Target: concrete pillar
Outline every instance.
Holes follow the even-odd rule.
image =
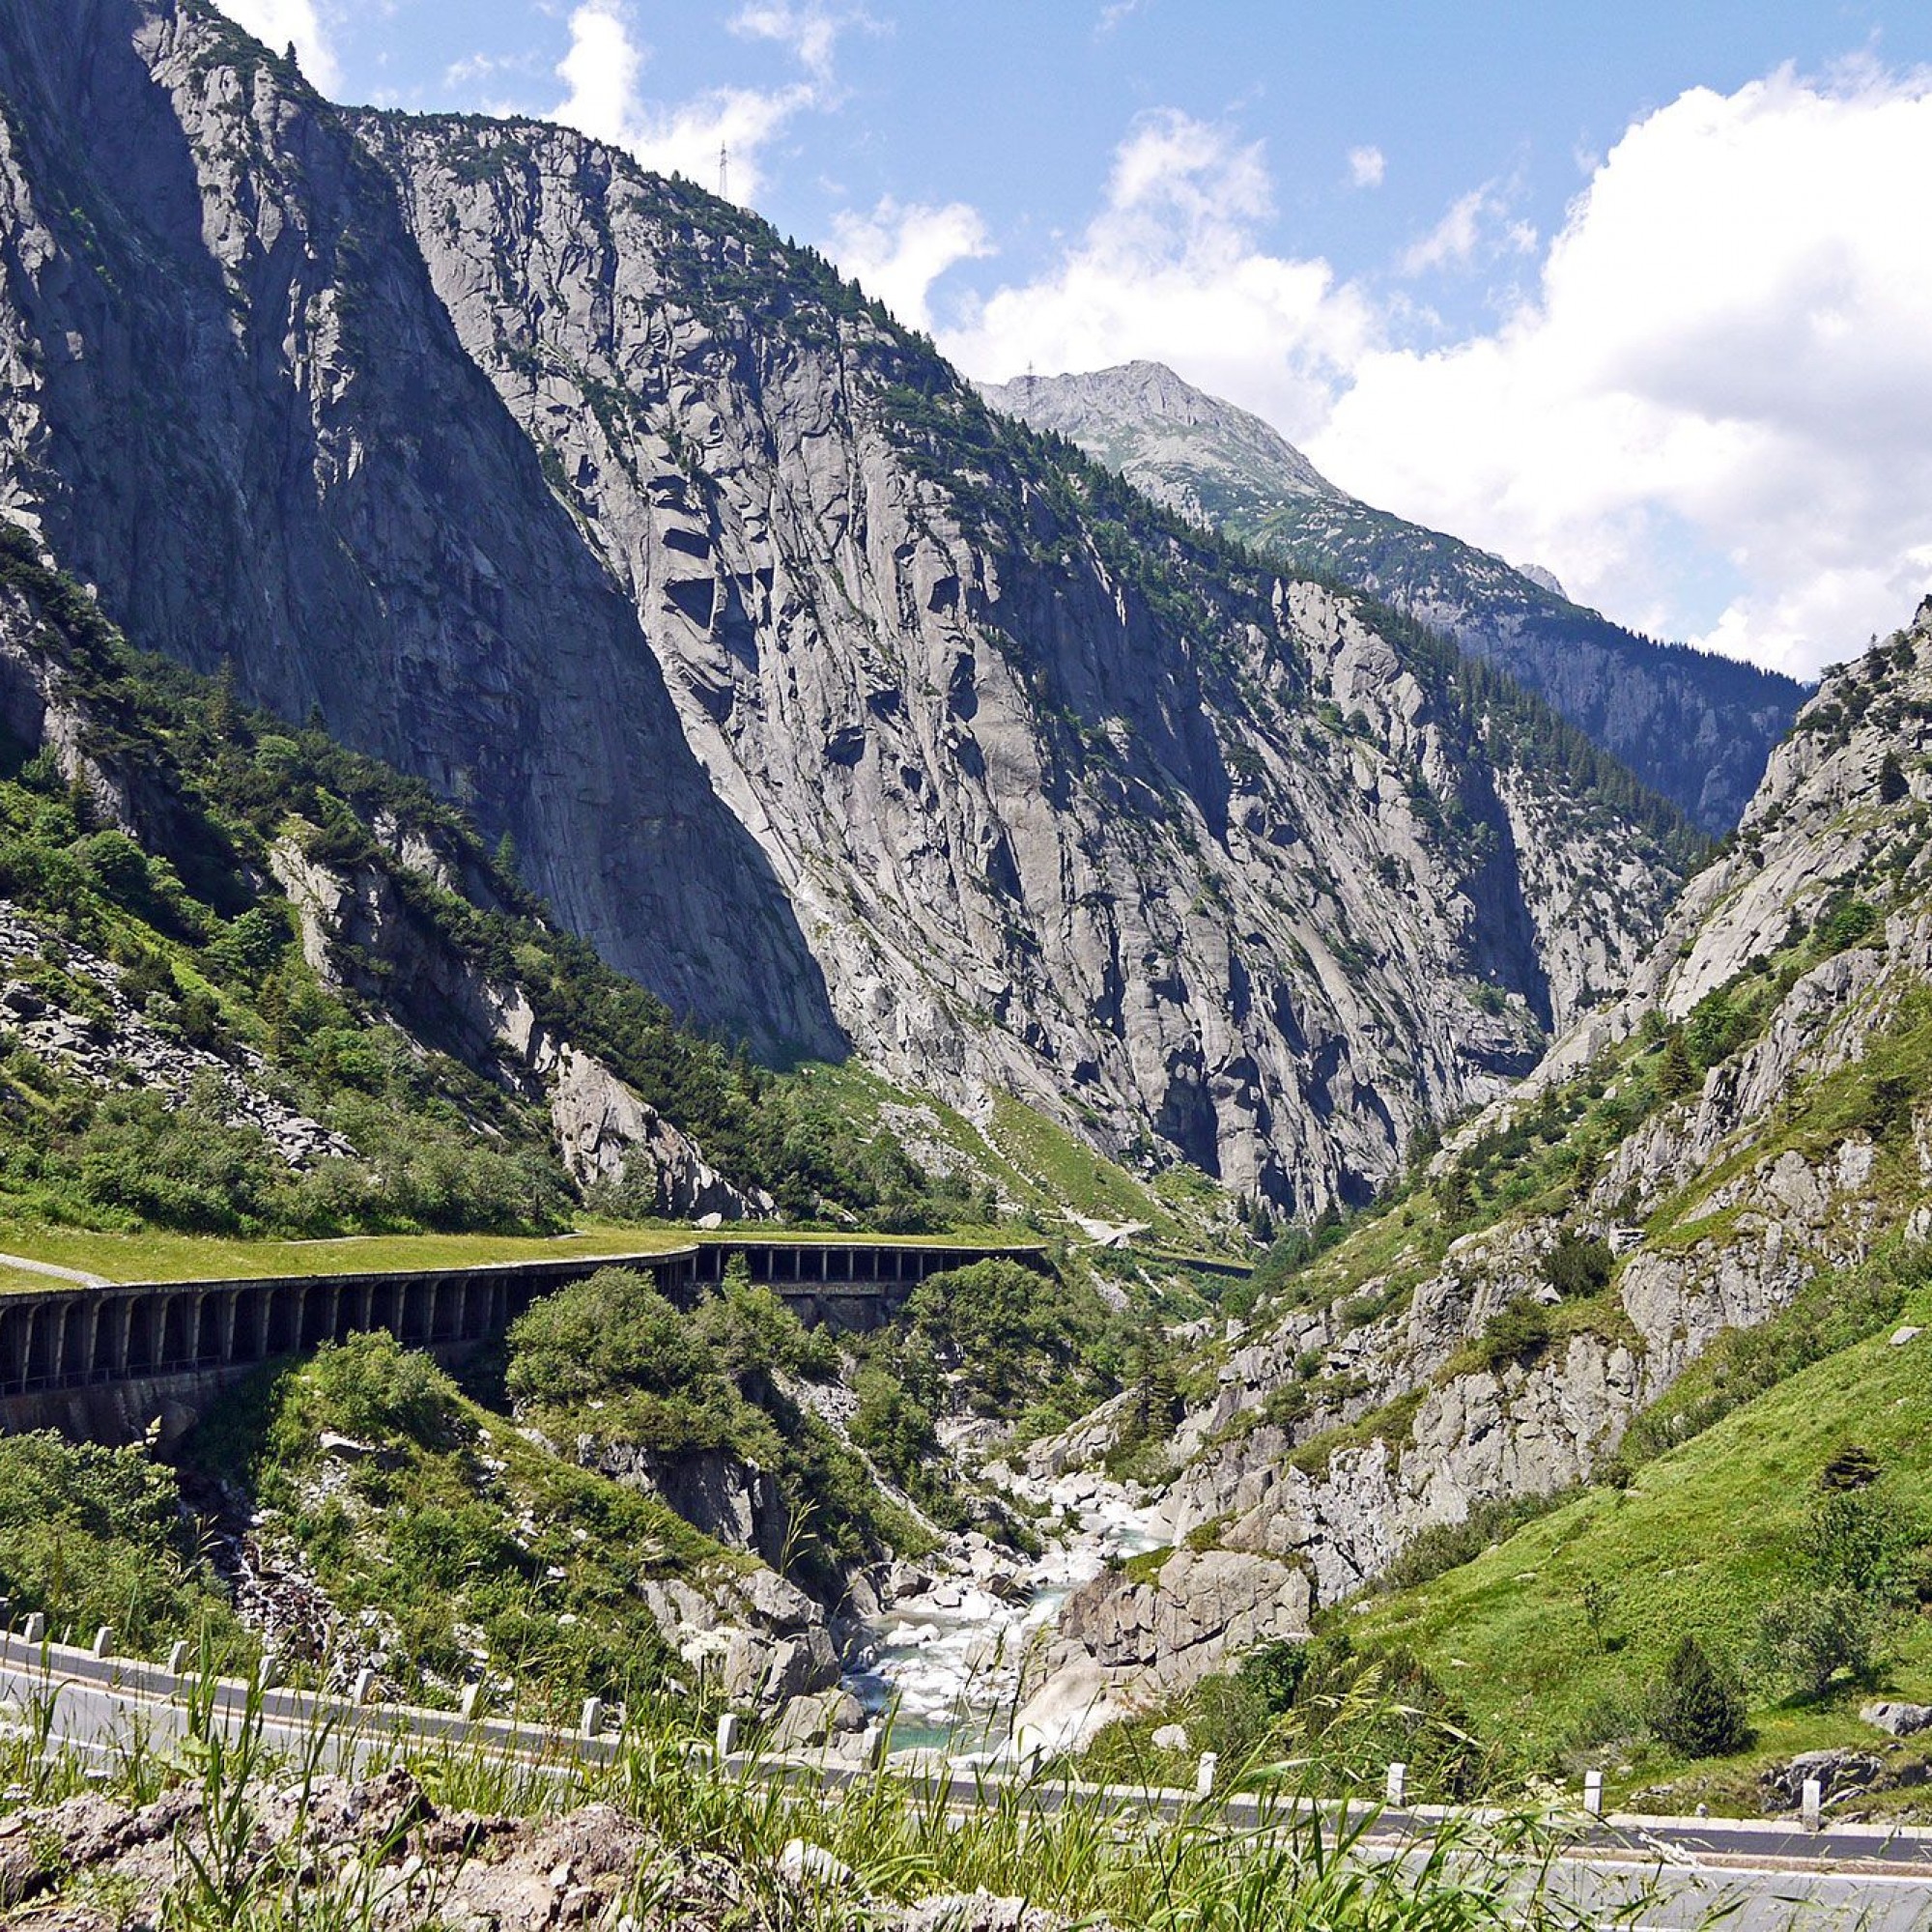
[[[351,1692],[351,1702],[359,1707],[373,1702],[377,1676],[373,1669],[365,1666],[356,1675]]]
[[[480,1680],[465,1686],[460,1702],[460,1715],[467,1721],[474,1721],[482,1713],[485,1695],[485,1686]]]
[[[1406,1803],[1406,1766],[1402,1762],[1392,1762],[1387,1769],[1385,1789],[1386,1803],[1393,1807],[1400,1807]]]
[[[1218,1765],[1218,1754],[1210,1751],[1202,1753],[1198,1764],[1195,1789],[1197,1798],[1203,1800],[1210,1798],[1213,1794]]]
[[[1802,1819],[1804,1830],[1815,1833],[1821,1830],[1823,1794],[1821,1780],[1815,1777],[1804,1779],[1802,1790]]]
[[[424,1325],[423,1341],[426,1345],[436,1340],[439,1297],[439,1284],[433,1275],[427,1281],[424,1301]]]
[[[23,1383],[31,1386],[37,1378],[34,1352],[40,1320],[40,1310],[36,1304],[28,1303],[23,1312],[22,1333]]]
[[[23,1310],[0,1307],[0,1373],[9,1387],[25,1387],[26,1366],[23,1345]]]
[[[134,1298],[130,1296],[116,1297],[108,1315],[109,1332],[109,1366],[118,1378],[128,1372],[132,1321],[134,1310]]]
[[[91,1655],[97,1659],[105,1659],[114,1655],[114,1633],[111,1626],[103,1625],[97,1630],[91,1648]]]
[[[737,1750],[740,1742],[741,1720],[736,1713],[726,1712],[719,1717],[717,1728],[717,1755],[720,1760],[727,1759]]]
[[[224,1365],[231,1364],[236,1360],[236,1344],[238,1325],[240,1291],[228,1291],[223,1294],[219,1311],[219,1358]]]
[[[46,1640],[46,1616],[41,1612],[31,1612],[23,1621],[21,1634],[23,1642],[31,1646],[38,1646]]]
[[[585,1699],[582,1709],[580,1729],[585,1738],[597,1736],[603,1721],[603,1704],[600,1698],[593,1696]]]
[[[1585,1773],[1583,1782],[1583,1809],[1589,1816],[1601,1817],[1603,1813],[1603,1776],[1601,1771],[1592,1770]]]
[[[168,1674],[179,1681],[185,1673],[187,1663],[192,1648],[186,1639],[179,1639],[171,1646],[167,1665]]]

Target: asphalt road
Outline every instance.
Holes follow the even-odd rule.
[[[1583,1920],[1682,1932],[1720,1919],[1737,1932],[1783,1932],[1783,1928],[1861,1928],[1861,1932],[1932,1932],[1932,1831],[1833,1823],[1813,1834],[1785,1822],[1617,1817],[1576,1821],[1574,1833],[1549,1861],[1548,1890],[1575,1907]],[[186,1732],[192,1685],[157,1666],[0,1637],[0,1722],[28,1722],[36,1707],[47,1719],[47,1739],[114,1758],[137,1734],[159,1747]],[[272,1689],[260,1694],[262,1742],[298,1761],[312,1751],[326,1768],[352,1769],[389,1759],[399,1742],[446,1743],[544,1766],[610,1762],[622,1747],[614,1737],[582,1737],[536,1725],[387,1706],[356,1707],[344,1700]],[[1100,1795],[1151,1818],[1202,1814],[1192,1794],[1163,1790],[1134,1792],[983,1774],[915,1771],[906,1775],[920,1784],[950,1783],[952,1803],[964,1809],[1007,1787],[1042,1812]],[[1365,1851],[1416,1863],[1450,1814],[1437,1806],[1377,1811]],[[1308,1804],[1236,1794],[1216,1807],[1216,1821],[1229,1830],[1264,1832]],[[743,1772],[837,1786],[868,1773],[734,1757],[730,1764]],[[220,1680],[203,1690],[233,1734],[249,1709],[248,1688]],[[1337,1823],[1339,1806],[1321,1807]]]

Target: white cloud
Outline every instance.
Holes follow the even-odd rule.
[[[1726,96],[1696,89],[1631,128],[1602,163],[1547,254],[1538,290],[1495,332],[1432,352],[1383,346],[1365,355],[1310,452],[1332,476],[1373,500],[1554,569],[1574,594],[1645,627],[1805,672],[1906,619],[1927,586],[1932,552],[1932,264],[1924,245],[1928,206],[1923,156],[1932,150],[1932,77],[1854,75],[1821,86],[1781,72]]]
[[[1143,118],[1117,152],[1101,211],[1046,274],[1033,283],[1005,287],[952,314],[940,338],[949,355],[977,376],[1005,381],[1034,366],[1043,373],[1095,368],[1138,357],[1169,361],[1198,383],[1262,411],[1292,436],[1310,433],[1325,419],[1335,384],[1367,348],[1375,324],[1368,305],[1353,290],[1337,288],[1327,264],[1270,257],[1255,246],[1254,231],[1271,210],[1271,187],[1260,146],[1238,144],[1226,130],[1170,110]]]
[[[845,27],[863,20],[864,16],[836,14],[821,6],[785,4],[781,0],[756,0],[741,8],[729,22],[730,31],[743,38],[775,41],[788,46],[804,68],[822,84],[831,83],[837,40]]]
[[[1099,213],[1037,278],[940,308],[940,342],[965,369],[994,380],[1153,357],[1272,420],[1341,485],[1386,508],[1554,571],[1573,594],[1635,626],[1806,673],[1905,620],[1932,582],[1932,73],[1889,76],[1864,67],[1810,82],[1782,71],[1725,95],[1695,89],[1634,124],[1602,159],[1547,248],[1495,182],[1470,191],[1391,266],[1413,276],[1511,260],[1528,271],[1494,326],[1442,345],[1440,317],[1400,278],[1378,288],[1337,281],[1327,262],[1271,255],[1259,242],[1271,188],[1260,150],[1177,113],[1149,116],[1121,146]]]
[[[677,172],[709,187],[718,186],[721,150],[729,151],[728,188],[733,201],[753,203],[764,181],[759,153],[800,110],[821,103],[820,87],[806,80],[776,90],[720,86],[675,104],[645,100],[639,89],[649,54],[633,37],[618,0],[583,0],[570,15],[571,45],[555,71],[569,91],[551,117],[591,136],[629,150],[643,166],[665,173]],[[804,61],[820,52],[830,60],[830,42],[822,46],[804,21],[812,9],[747,8],[734,22],[745,33],[788,39]],[[789,25],[779,34],[781,14]],[[746,24],[755,15],[763,25]]]
[[[994,252],[984,222],[973,207],[957,202],[939,207],[898,204],[889,197],[881,201],[868,215],[846,213],[837,217],[831,254],[848,275],[855,276],[869,295],[877,296],[899,320],[914,327],[929,328],[933,323],[928,301],[933,282],[960,261],[987,256]]]
[[[218,10],[278,53],[291,43],[295,44],[304,75],[319,92],[332,95],[341,85],[341,72],[314,0],[214,0]]]
[[[1510,196],[1492,181],[1461,195],[1449,207],[1434,228],[1403,251],[1398,264],[1401,273],[1412,277],[1435,271],[1466,268],[1480,255],[1487,257],[1500,252],[1530,253],[1536,248],[1538,239],[1534,228],[1526,222],[1510,219]]]
[[[1379,186],[1385,178],[1386,162],[1382,150],[1373,144],[1352,148],[1347,156],[1351,185],[1363,188]]]

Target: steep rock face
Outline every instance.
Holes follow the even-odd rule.
[[[1163,1530],[1176,1541],[1253,1557],[1252,1588],[1266,1589],[1284,1562],[1306,1571],[1316,1604],[1331,1604],[1383,1572],[1418,1533],[1492,1502],[1551,1493],[1599,1472],[1635,1418],[1725,1331],[1769,1321],[1827,1270],[1856,1268],[1891,1236],[1923,1241],[1932,1228],[1932,1098],[1888,1043],[1918,1037],[1932,971],[1932,599],[1911,628],[1829,678],[1774,762],[1730,851],[1695,880],[1626,1000],[1578,1026],[1521,1088],[1451,1138],[1433,1167],[1438,1184],[1483,1145],[1571,1103],[1638,1088],[1671,1023],[1711,1023],[1728,1001],[1758,1002],[1748,1037],[1675,1095],[1655,1099],[1605,1148],[1605,1116],[1580,1115],[1567,1202],[1501,1217],[1415,1268],[1427,1224],[1406,1208],[1364,1231],[1382,1271],[1348,1274],[1352,1301],[1262,1312],[1255,1330],[1221,1351],[1216,1389],[1177,1431],[1178,1475],[1163,1503]],[[1143,1584],[1104,1578],[1056,1654],[1070,1682],[1098,1666],[1120,1690],[1142,1668],[1111,1634],[1155,1616]],[[1549,1264],[1562,1238],[1605,1242],[1605,1283],[1586,1314],[1567,1309]],[[1517,1324],[1518,1341],[1485,1348],[1499,1315],[1540,1307],[1551,1327]]]
[[[1498,770],[1439,669],[1414,663],[1331,593],[1236,572],[1092,474],[990,419],[949,371],[823,270],[735,212],[563,129],[368,114],[355,126],[394,181],[457,332],[533,440],[588,541],[634,601],[699,757],[791,895],[844,1029],[868,1060],[974,1112],[1006,1088],[1121,1151],[1163,1142],[1231,1181],[1300,1209],[1361,1193],[1423,1120],[1494,1092],[1534,1061],[1543,1036],[1614,982],[1667,888],[1654,852],[1587,815],[1547,773]]]
[[[711,1168],[695,1143],[628,1087],[611,1068],[538,1017],[523,985],[491,978],[453,950],[406,901],[385,870],[367,865],[348,873],[316,862],[286,839],[271,850],[271,867],[297,919],[304,956],[327,985],[346,985],[380,1002],[415,1036],[486,1071],[523,1096],[547,1103],[559,1154],[572,1179],[585,1185],[625,1176],[652,1179],[659,1211],[680,1218],[761,1219],[775,1210],[763,1190],[739,1188]],[[447,869],[447,861],[424,842],[404,856],[427,877]]]
[[[1741,663],[1642,639],[1566,598],[1548,571],[1515,568],[1488,552],[1373,508],[1333,486],[1265,422],[1194,388],[1158,364],[1133,363],[1111,369],[981,386],[993,406],[1071,439],[1162,502],[1295,562],[1358,584],[1503,668],[1715,834],[1734,824],[1804,694],[1798,682]]]
[[[231,658],[248,694],[298,720],[317,705],[338,737],[414,772],[517,841],[528,875],[570,923],[675,1007],[771,1045],[837,1046],[816,973],[770,870],[693,760],[633,612],[588,556],[526,441],[457,342],[381,174],[300,77],[194,0],[6,0],[0,7],[0,224],[7,236],[0,301],[0,508],[41,529],[135,639],[208,671]]]

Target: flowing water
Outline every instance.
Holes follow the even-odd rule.
[[[1050,1545],[1040,1560],[1019,1569],[1000,1595],[973,1577],[942,1577],[929,1591],[893,1606],[872,1624],[873,1650],[864,1667],[847,1675],[846,1686],[873,1715],[897,1707],[892,1734],[893,1749],[938,1748],[958,1761],[981,1761],[1003,1753],[1018,1705],[1022,1665],[1032,1650],[1049,1639],[1060,1606],[1075,1587],[1100,1574],[1106,1563],[1155,1546],[1151,1508],[1137,1507],[1116,1489],[1073,1496],[1062,1484],[1045,1499],[1063,1502],[1079,1518],[1079,1530]]]

